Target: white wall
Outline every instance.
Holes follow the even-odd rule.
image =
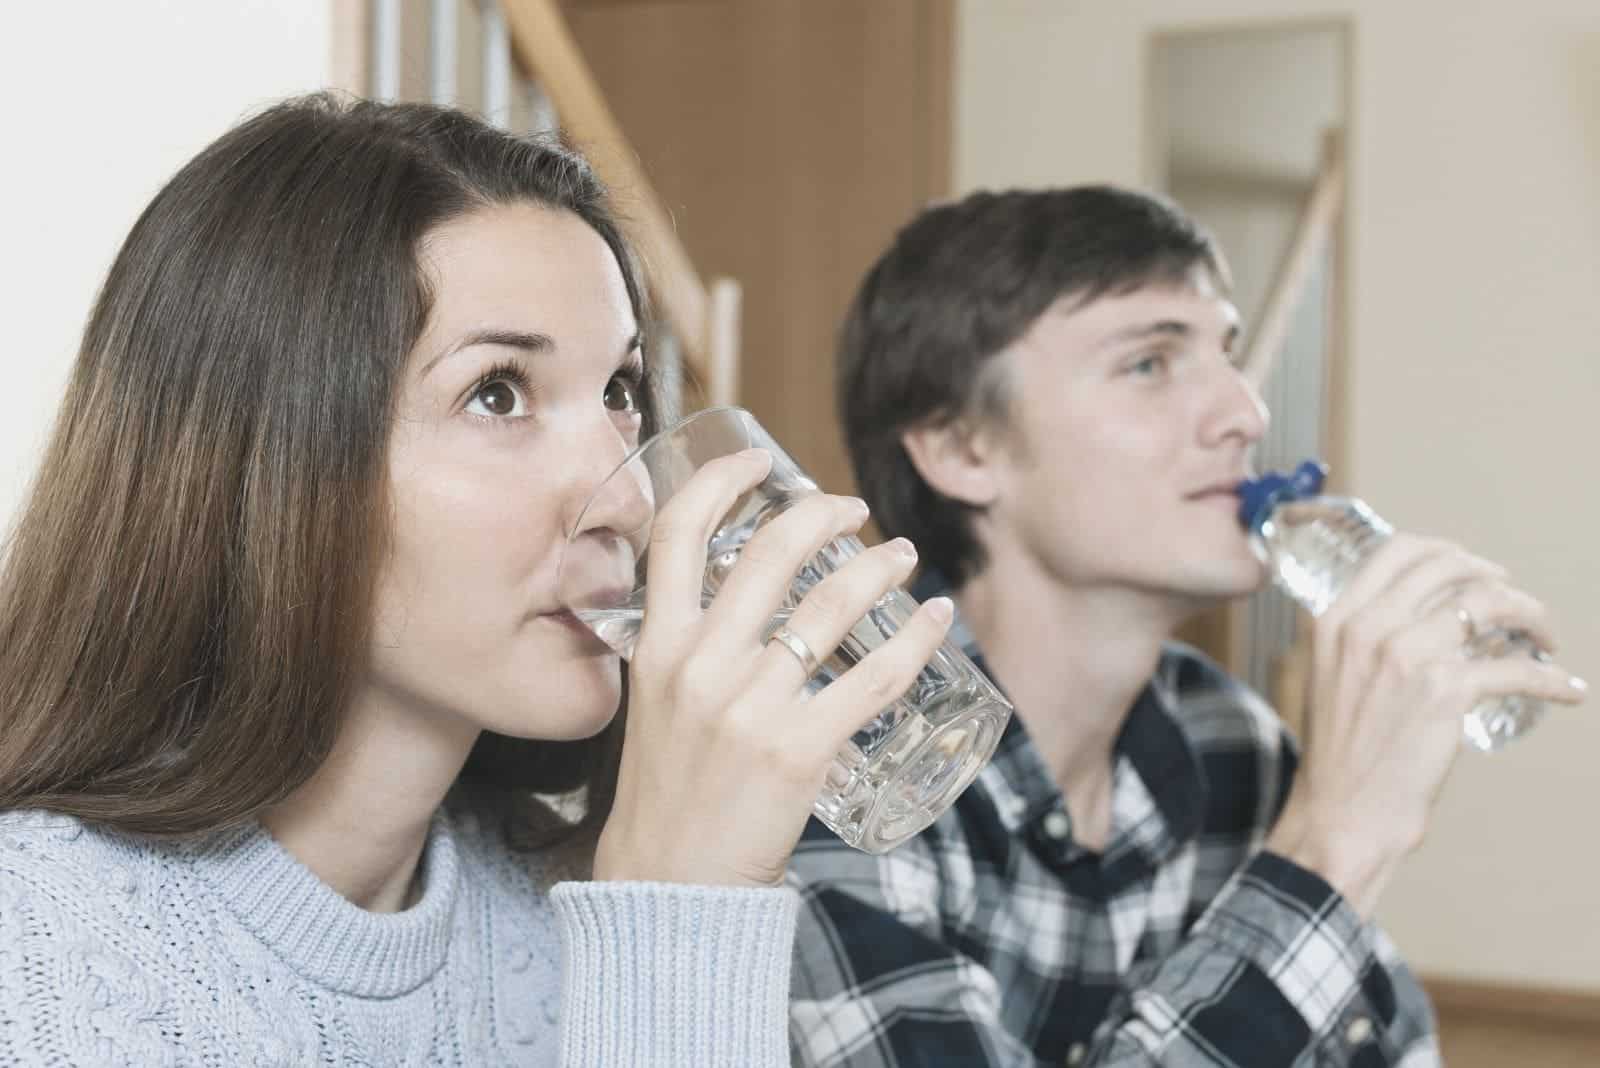
[[[1600,7],[1591,0],[1406,0],[961,0],[955,142],[958,189],[1145,178],[1145,47],[1150,32],[1265,18],[1350,16],[1353,32],[1349,450],[1341,480],[1403,526],[1452,536],[1509,566],[1519,581],[1549,602],[1563,640],[1562,662],[1600,685],[1600,483],[1593,471],[1600,441]],[[1600,989],[1600,857],[1589,822],[1599,796],[1600,702],[1598,698],[1496,757],[1464,756],[1441,802],[1432,835],[1388,895],[1381,916],[1416,965],[1429,972]]]
[[[4,101],[4,161],[0,168],[0,226],[5,252],[0,257],[0,300],[4,309],[4,388],[0,390],[0,528],[9,526],[48,430],[92,300],[121,240],[150,197],[181,164],[243,115],[271,99],[321,87],[329,80],[332,0],[74,0],[9,5],[0,24],[0,101]]]

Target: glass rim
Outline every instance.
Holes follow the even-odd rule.
[[[631,464],[647,451],[691,424],[707,416],[738,413],[755,422],[755,417],[743,406],[731,404],[721,404],[700,409],[682,417],[668,426],[661,428],[626,454],[624,458],[597,483],[595,489],[576,518],[573,528],[565,535],[565,542],[569,544],[584,530],[584,521],[600,492],[618,473]]]

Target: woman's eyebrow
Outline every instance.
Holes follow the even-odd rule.
[[[419,377],[425,377],[440,362],[466,349],[481,345],[494,345],[519,349],[532,354],[552,353],[556,348],[556,341],[546,334],[511,330],[499,328],[483,328],[468,333],[434,356],[420,371]]]

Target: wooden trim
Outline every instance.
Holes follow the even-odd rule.
[[[686,362],[705,381],[711,380],[706,363],[708,318],[707,293],[677,233],[673,219],[646,176],[637,155],[630,146],[579,49],[556,0],[502,0],[517,60],[538,79],[564,130],[573,138],[636,223],[635,236],[661,307],[678,340]]]
[[[918,42],[915,50],[917,87],[916,99],[919,106],[915,136],[919,155],[917,174],[919,201],[924,205],[949,198],[953,184],[953,149],[952,142],[956,61],[955,0],[921,0],[914,12]]]
[[[1258,35],[1278,35],[1283,33],[1334,30],[1348,34],[1354,21],[1350,17],[1310,14],[1300,15],[1271,16],[1262,18],[1243,16],[1190,20],[1165,23],[1151,32],[1151,38],[1162,39],[1181,37],[1187,40],[1202,39],[1208,37],[1225,37],[1231,39],[1243,34]]]
[[[1260,319],[1247,344],[1243,364],[1245,374],[1258,384],[1266,380],[1280,353],[1296,308],[1319,258],[1333,236],[1342,213],[1345,182],[1343,139],[1340,131],[1334,128],[1324,135],[1322,157],[1317,176],[1288,249],[1269,290]]]
[[[370,92],[369,60],[370,36],[371,32],[368,0],[331,0],[332,28],[329,73],[329,87],[355,95],[365,95]]]
[[[1168,189],[1187,196],[1204,195],[1274,200],[1298,206],[1305,204],[1313,183],[1304,177],[1285,173],[1276,174],[1262,171],[1215,169],[1186,169],[1181,167],[1169,169]]]
[[[1311,627],[1304,625],[1296,627],[1295,639],[1288,649],[1272,663],[1269,699],[1282,720],[1303,745],[1312,745],[1310,724],[1308,715],[1313,663],[1313,641]],[[1242,621],[1243,611],[1232,611],[1229,617],[1231,622]],[[1244,637],[1237,634],[1234,639],[1242,644]],[[1239,668],[1242,675],[1242,665],[1233,665]]]
[[[1455,978],[1423,977],[1423,985],[1441,1018],[1460,1016],[1481,1024],[1499,1027],[1535,1028],[1546,1030],[1579,1031],[1600,1039],[1600,992],[1510,984]]]
[[[620,8],[630,6],[638,7],[643,6],[673,4],[725,4],[729,0],[559,0],[561,6],[578,10],[591,9]]]
[[[1324,367],[1324,402],[1322,435],[1323,457],[1331,465],[1330,488],[1337,492],[1347,491],[1346,472],[1350,463],[1349,444],[1351,433],[1350,361],[1352,330],[1351,232],[1354,216],[1352,200],[1360,195],[1353,176],[1350,146],[1357,143],[1354,133],[1358,122],[1355,83],[1357,35],[1347,27],[1343,35],[1343,97],[1340,105],[1344,176],[1341,214],[1333,229],[1328,317],[1330,332]]]

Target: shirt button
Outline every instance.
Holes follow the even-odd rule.
[[[1350,1021],[1346,1027],[1345,1036],[1347,1043],[1353,1047],[1365,1043],[1373,1034],[1373,1025],[1370,1019],[1364,1016],[1357,1016]]]
[[[1075,1068],[1082,1063],[1086,1054],[1086,1046],[1082,1043],[1075,1043],[1069,1049],[1066,1056],[1065,1064],[1070,1068]]]
[[[1053,840],[1060,841],[1066,839],[1070,832],[1070,821],[1066,813],[1057,810],[1049,813],[1044,817],[1043,824],[1044,833]]]

